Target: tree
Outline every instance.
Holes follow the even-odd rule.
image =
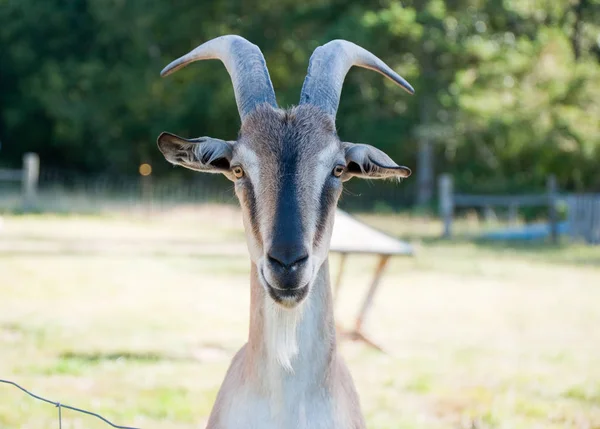
[[[599,189],[597,165],[600,158],[599,89],[600,75],[600,0],[559,1],[551,0],[385,0],[376,3],[353,0],[234,0],[159,2],[144,0],[0,0],[0,135],[3,163],[17,165],[24,151],[39,151],[44,165],[90,172],[134,173],[141,162],[154,162],[156,174],[183,174],[164,163],[154,145],[157,134],[165,128],[183,135],[211,135],[233,139],[239,124],[230,80],[223,66],[216,61],[188,68],[165,80],[157,74],[169,61],[208,39],[226,33],[239,33],[263,48],[281,106],[297,103],[310,55],[317,46],[334,38],[345,38],[368,48],[410,81],[417,91],[411,98],[374,73],[356,69],[347,76],[336,125],[342,138],[375,144],[399,161],[414,168],[417,178],[403,183],[403,190],[418,185],[418,201],[426,205],[432,197],[435,171],[454,173],[458,188],[497,192],[544,186],[546,174],[556,174],[563,189]],[[370,185],[352,184],[358,192]]]

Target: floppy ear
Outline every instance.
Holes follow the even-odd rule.
[[[405,178],[411,176],[411,170],[407,167],[398,165],[386,154],[382,151],[370,145],[344,142],[345,155],[347,166],[345,174],[347,181],[352,177],[357,177],[373,179],[400,178]]]
[[[230,162],[232,155],[232,142],[206,137],[201,137],[194,139],[186,139],[170,133],[162,132],[157,140],[158,147],[168,162],[194,170],[203,172],[218,173],[227,173],[230,169]]]

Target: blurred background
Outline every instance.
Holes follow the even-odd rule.
[[[415,173],[401,183],[350,180],[339,206],[360,220],[413,245],[416,255],[391,259],[364,328],[386,353],[347,340],[340,345],[356,380],[369,428],[600,428],[600,148],[600,0],[385,0],[369,2],[353,0],[229,0],[157,2],[146,0],[0,0],[0,376],[20,383],[45,397],[101,413],[120,424],[167,428],[203,427],[231,357],[245,340],[248,325],[249,269],[239,208],[229,181],[219,175],[203,175],[170,166],[156,148],[156,136],[166,130],[186,137],[209,136],[234,140],[240,125],[229,75],[218,60],[195,64],[164,80],[158,74],[165,65],[210,38],[231,33],[242,35],[263,49],[280,106],[296,105],[312,50],[334,38],[348,39],[370,50],[411,82],[417,93],[411,97],[376,73],[354,68],[347,76],[336,121],[341,139],[375,145]],[[0,428],[47,428],[56,422],[56,410],[0,384]],[[335,313],[341,326],[351,326],[378,261],[374,255],[350,255]],[[63,428],[106,428],[102,422],[65,410]],[[331,254],[333,276],[337,276],[339,255]]]

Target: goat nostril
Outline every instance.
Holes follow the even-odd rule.
[[[267,258],[270,264],[274,265],[274,266],[288,270],[294,270],[307,261],[309,257],[308,254],[306,254],[298,258],[281,258],[275,257],[271,254],[267,254]]]
[[[291,264],[291,268],[295,268],[304,263],[308,260],[308,255],[304,255],[306,256],[301,257]]]
[[[273,265],[285,268],[286,266],[285,264],[270,254],[268,254],[267,257],[270,263]]]

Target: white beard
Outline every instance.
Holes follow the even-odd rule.
[[[293,308],[285,308],[275,303],[269,296],[265,296],[265,339],[267,352],[269,359],[277,363],[289,373],[293,373],[292,361],[298,355],[297,330],[298,324],[302,318],[303,310],[303,303]]]

